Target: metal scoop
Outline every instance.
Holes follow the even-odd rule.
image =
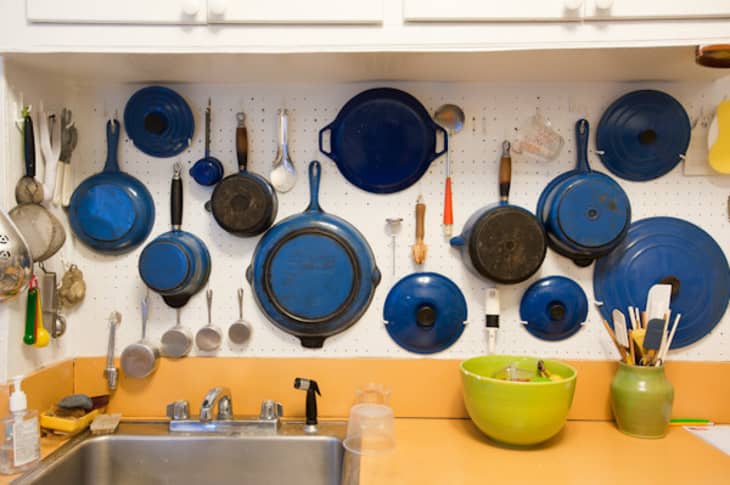
[[[237,292],[239,307],[239,319],[230,326],[228,332],[229,338],[232,343],[239,345],[246,343],[250,338],[252,331],[250,324],[243,320],[243,300],[244,292],[243,288],[239,288]]]
[[[208,289],[206,293],[206,299],[208,315],[208,325],[198,330],[195,339],[196,344],[199,349],[205,351],[214,351],[220,348],[222,340],[222,334],[219,328],[212,325],[212,301],[213,293],[212,289]]]
[[[180,316],[181,308],[176,308],[176,325],[172,328],[168,330],[162,335],[161,342],[162,346],[161,349],[162,355],[172,358],[180,358],[186,356],[190,351],[192,347],[192,337],[190,331],[181,325],[180,320]]]
[[[142,337],[138,342],[128,345],[123,351],[120,358],[122,370],[127,376],[137,378],[144,378],[151,374],[156,368],[160,352],[159,349],[146,340],[146,335],[149,307],[149,297],[148,295],[141,301],[142,319]]]

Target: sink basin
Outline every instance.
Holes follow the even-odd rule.
[[[15,480],[12,484],[57,485],[196,485],[200,484],[313,485],[339,485],[341,480],[344,451],[342,443],[346,430],[346,422],[322,422],[317,433],[313,435],[302,433],[303,423],[283,422],[275,433],[230,432],[220,433],[181,433],[168,431],[168,423],[122,423],[115,434],[104,436],[83,435],[75,438],[40,463],[39,467]]]

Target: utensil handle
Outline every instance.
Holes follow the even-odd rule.
[[[313,211],[317,212],[321,212],[322,210],[319,204],[318,198],[321,173],[321,164],[315,160],[310,163],[309,168],[310,199],[310,203],[306,210],[309,212]]]
[[[443,219],[444,229],[444,233],[447,237],[452,235],[452,231],[453,221],[453,207],[452,194],[451,177],[447,176],[445,181],[444,200],[444,210]]]
[[[286,109],[279,109],[279,144],[283,147],[288,145],[288,113]]]
[[[65,176],[65,168],[67,164],[62,161],[57,162],[55,178],[53,197],[52,201],[55,206],[61,205],[62,201],[63,187]]]
[[[36,320],[38,289],[36,288],[30,288],[27,297],[25,332],[23,338],[24,345],[33,345],[36,340],[35,328]]]
[[[500,159],[499,180],[499,185],[500,201],[504,203],[508,203],[512,174],[512,162],[510,152],[511,145],[510,145],[509,141],[503,141],[503,151]]]
[[[576,145],[577,165],[576,167],[578,171],[585,172],[590,172],[591,170],[588,161],[589,122],[585,119],[579,119],[576,123],[575,129]]]
[[[143,342],[146,338],[147,330],[147,324],[149,312],[149,296],[147,293],[141,301],[142,328],[142,338]]]
[[[47,338],[45,342],[41,338],[41,333],[45,331],[43,320],[42,299],[39,291],[36,301],[36,305],[35,332],[35,339],[34,346],[39,347],[44,347],[48,345]]]
[[[204,140],[205,150],[205,159],[209,158],[210,149],[211,133],[210,135],[211,129],[211,102],[209,97],[207,108],[205,112],[205,136]]]
[[[247,127],[239,125],[236,129],[236,151],[238,163],[239,171],[242,172],[246,172],[247,168],[248,154],[248,144]]]
[[[25,175],[29,177],[35,177],[36,171],[35,145],[33,123],[30,115],[26,115],[24,118],[23,135],[25,166],[26,171]]]
[[[208,326],[212,326],[212,308],[213,290],[209,288],[206,292],[206,301],[208,317]]]
[[[74,185],[73,171],[72,167],[70,163],[64,163],[63,172],[63,188],[61,196],[61,203],[63,207],[68,207],[70,203],[70,199],[74,190],[73,183]]]
[[[416,205],[416,240],[423,240],[425,233],[425,216],[426,206],[419,197],[419,200]]]
[[[171,221],[173,230],[179,230],[182,222],[183,202],[182,184],[181,177],[181,167],[179,163],[175,163],[174,174],[171,183]]]
[[[244,292],[243,288],[239,288],[237,291],[238,302],[239,306],[239,319],[242,320],[243,318],[243,310]]]
[[[118,172],[119,168],[117,155],[120,130],[120,124],[118,120],[114,119],[107,122],[106,128],[107,142],[107,157],[104,168],[104,172]]]

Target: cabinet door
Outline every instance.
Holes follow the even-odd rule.
[[[714,18],[721,17],[730,18],[730,0],[586,0],[586,17],[594,19],[609,19],[674,18]]]
[[[134,24],[143,23],[166,24],[206,24],[206,0],[26,0],[27,14],[27,19],[32,22],[65,23],[121,23]]]
[[[383,0],[208,0],[208,19],[210,23],[288,24],[378,24],[383,22]]]
[[[404,17],[406,21],[417,22],[455,22],[490,21],[559,21],[580,20],[583,10],[583,0],[434,0],[404,0]]]

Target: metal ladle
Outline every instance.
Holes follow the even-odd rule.
[[[444,104],[438,108],[434,114],[435,121],[448,130],[449,138],[461,131],[464,125],[465,115],[462,109],[458,106],[454,104]],[[443,225],[444,236],[449,237],[452,235],[453,225],[453,213],[451,183],[450,158],[450,146],[446,154],[445,173],[446,171],[444,204]]]

